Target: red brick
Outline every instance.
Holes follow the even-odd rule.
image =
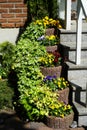
[[[15,27],[19,28],[17,27],[23,27],[25,23],[16,23]]]
[[[22,3],[20,4],[15,4],[15,8],[20,8],[27,7],[27,5]]]
[[[6,23],[7,21],[7,19],[2,19],[1,17],[0,22],[1,23]]]
[[[13,23],[2,23],[1,26],[3,28],[14,28],[15,26],[15,24]]]
[[[8,19],[8,23],[17,23],[21,22],[21,21],[20,17],[19,19],[15,18],[13,19]]]
[[[13,18],[14,16],[14,14],[2,14],[1,17],[4,18]]]
[[[0,9],[0,13],[7,13],[8,11],[8,9]]]
[[[9,9],[9,12],[12,13],[22,13],[22,9]]]
[[[20,27],[24,26],[25,22],[27,19],[27,6],[28,5],[24,4],[24,0],[0,0],[0,19],[1,27],[3,28]]]
[[[8,4],[4,3],[6,4],[0,4],[0,8],[13,8],[15,6],[12,4],[6,3]]]
[[[14,3],[19,2],[23,2],[23,0],[8,0],[8,2],[16,2]]]
[[[28,11],[28,9],[26,7],[24,10],[23,8],[23,13],[27,13]]]
[[[14,16],[19,17],[23,18],[28,16],[27,15],[27,14],[17,14]]]
[[[8,1],[6,0],[0,0],[0,3],[6,3]]]

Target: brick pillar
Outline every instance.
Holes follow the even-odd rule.
[[[24,2],[24,0],[0,0],[0,27],[3,28],[16,28],[23,27],[27,19],[27,6]]]

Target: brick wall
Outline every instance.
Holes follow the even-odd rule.
[[[24,0],[0,0],[0,27],[3,28],[13,28],[17,27],[15,28],[22,27],[24,25],[27,19],[27,6],[28,5],[24,4]]]

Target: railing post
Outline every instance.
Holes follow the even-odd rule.
[[[81,4],[81,0],[78,0],[77,5],[77,33],[76,46],[76,63],[78,66],[81,62],[81,41],[82,37],[81,39],[82,35],[81,36],[82,32],[82,18],[83,16]]]
[[[65,7],[66,10],[65,13],[66,26],[66,29],[69,30],[71,29],[71,0],[66,0]]]

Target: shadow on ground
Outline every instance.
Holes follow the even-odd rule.
[[[44,123],[40,122],[24,122],[20,120],[18,116],[17,116],[15,112],[11,111],[13,112],[4,111],[0,111],[0,130],[63,130],[61,129],[54,129],[47,127]],[[72,129],[77,130],[87,130],[87,125],[85,128],[84,126],[80,128],[76,127],[78,128],[63,129],[64,130],[74,130]]]
[[[15,112],[7,112],[3,111],[1,112],[0,113],[0,130],[30,130],[28,124],[25,123],[18,118]],[[31,128],[31,130],[32,130],[32,129]]]
[[[25,122],[21,120],[20,119],[14,111],[10,112],[6,111],[0,111],[0,130],[54,130],[52,129],[47,127],[44,123],[40,122]]]

